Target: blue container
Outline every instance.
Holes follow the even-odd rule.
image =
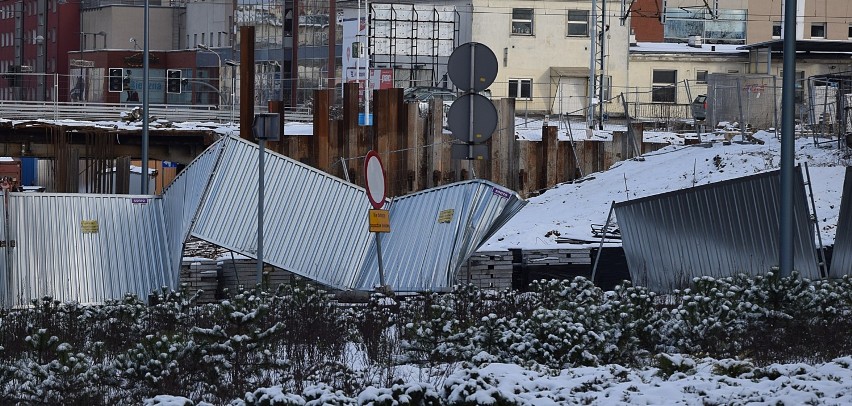
[[[37,158],[31,157],[21,157],[21,165],[22,171],[21,178],[21,186],[32,186],[36,185],[37,179]]]
[[[359,113],[358,116],[358,124],[361,126],[371,126],[372,124],[372,114]]]

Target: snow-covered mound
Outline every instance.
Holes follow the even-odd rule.
[[[537,197],[531,198],[528,205],[485,244],[479,251],[495,251],[513,248],[536,249],[570,248],[570,244],[556,243],[557,237],[588,241],[595,240],[591,232],[591,224],[605,224],[612,201],[618,202],[754,174],[779,168],[780,140],[772,133],[760,131],[753,136],[764,143],[733,143],[725,145],[720,141],[698,145],[672,145],[644,156],[644,161],[631,160],[619,162],[606,171],[587,175],[582,181],[559,185]],[[816,208],[823,244],[833,244],[837,223],[845,169],[849,163],[835,143],[816,146],[811,138],[796,139],[795,158],[797,164],[808,163]]]

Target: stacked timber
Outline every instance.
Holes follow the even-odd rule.
[[[218,287],[218,277],[220,270],[217,261],[208,259],[186,259],[182,261],[180,269],[180,279],[181,285],[187,289],[187,294],[191,296],[196,294],[199,290],[202,291],[198,298],[198,303],[210,303],[216,300]]]
[[[500,289],[513,288],[513,285],[524,285],[534,279],[549,279],[556,278],[561,279],[578,275],[588,276],[591,272],[592,260],[590,249],[554,249],[552,250],[530,250],[521,252],[522,260],[518,263],[513,262],[514,254],[507,251],[477,252],[465,263],[461,267],[456,279],[457,283],[469,283],[480,288],[491,289]]]
[[[253,288],[256,284],[257,278],[257,262],[253,259],[229,259],[220,261],[221,272],[220,285],[223,289],[227,288],[230,293],[237,292],[244,288],[249,289]],[[275,291],[280,284],[291,284],[295,282],[295,275],[290,272],[266,264],[263,268],[263,282],[265,290]]]
[[[483,252],[475,253],[467,262],[463,264],[456,282],[466,284],[468,283],[482,289],[507,289],[512,287],[512,274],[513,270],[512,255],[509,251],[501,251],[499,252]]]

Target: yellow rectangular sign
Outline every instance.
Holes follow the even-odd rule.
[[[386,233],[390,232],[389,214],[389,210],[379,209],[369,209],[369,231],[372,232],[382,233]]]
[[[99,229],[99,225],[97,220],[81,220],[81,229],[83,233],[98,233]]]
[[[454,215],[454,209],[446,209],[441,211],[440,210],[438,217],[438,223],[451,223]]]

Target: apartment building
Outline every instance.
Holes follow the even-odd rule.
[[[62,95],[57,95],[55,90],[57,84],[61,87],[67,86],[68,60],[68,51],[78,49],[80,26],[80,2],[56,0],[0,0],[0,72],[3,76],[0,80],[0,100],[39,100],[43,101],[64,100]]]

